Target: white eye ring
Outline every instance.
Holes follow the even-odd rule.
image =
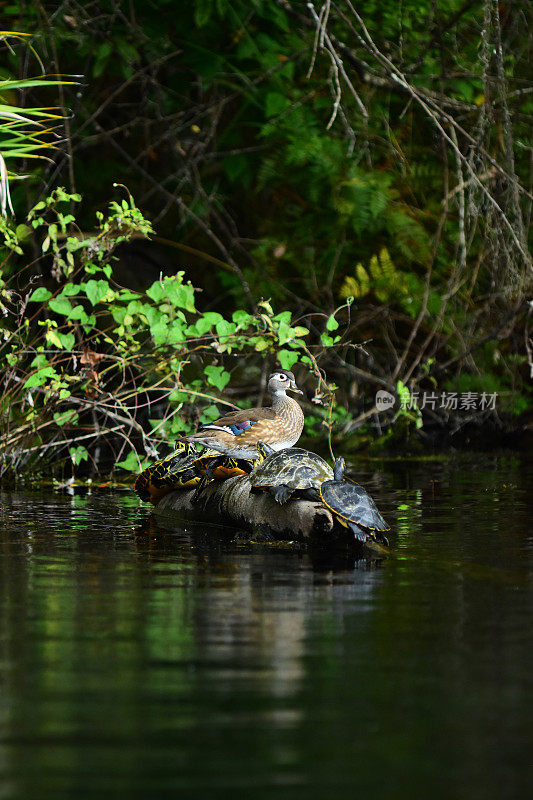
[[[278,373],[278,379],[284,381],[288,379],[286,375],[283,373]]]

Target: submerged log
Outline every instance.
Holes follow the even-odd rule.
[[[356,539],[351,531],[347,530],[321,502],[304,500],[290,500],[281,506],[266,492],[253,492],[247,476],[239,476],[214,482],[203,489],[196,503],[192,503],[194,491],[175,490],[163,497],[156,506],[155,513],[175,521],[183,520],[241,528],[252,533],[252,538],[265,537],[278,540],[313,541],[324,545],[351,544],[358,549],[365,548],[373,553],[386,554],[388,549],[370,540],[364,545]]]

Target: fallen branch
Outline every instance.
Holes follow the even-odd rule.
[[[156,514],[178,521],[183,519],[200,523],[211,523],[241,528],[251,532],[254,537],[266,535],[277,540],[312,541],[324,545],[351,545],[356,548],[383,555],[388,553],[387,548],[372,541],[363,544],[333,516],[322,503],[304,500],[292,500],[283,505],[278,504],[268,493],[253,493],[247,476],[239,476],[210,484],[202,492],[197,503],[191,503],[194,491],[176,490],[163,497],[155,508]]]

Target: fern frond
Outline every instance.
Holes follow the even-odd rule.
[[[384,246],[379,253],[379,259],[381,267],[381,271],[382,275],[392,281],[397,273],[397,271],[388,251]]]
[[[369,271],[374,281],[379,281],[382,277],[382,268],[377,255],[373,255],[370,260]]]
[[[345,278],[339,293],[341,298],[345,299],[349,297],[353,297],[357,298],[360,297],[360,288],[358,283],[355,278],[349,276]]]

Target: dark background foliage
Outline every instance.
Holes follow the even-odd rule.
[[[532,270],[527,245],[531,214],[531,87],[529,81],[531,9],[527,1],[497,3],[492,0],[392,0],[384,2],[307,4],[282,0],[197,0],[192,4],[167,1],[13,3],[2,8],[3,28],[35,33],[32,43],[49,73],[79,75],[78,84],[11,98],[12,104],[59,104],[65,116],[60,143],[47,162],[20,165],[31,176],[11,189],[16,209],[21,214],[59,184],[82,195],[80,226],[91,228],[95,211],[108,203],[114,182],[125,184],[156,231],[150,242],[134,242],[122,249],[118,276],[124,285],[141,292],[161,274],[182,270],[202,292],[202,310],[254,309],[261,297],[305,320],[318,345],[328,316],[351,295],[355,302],[338,313],[343,342],[321,353],[320,365],[339,387],[338,401],[351,412],[351,430],[360,429],[368,405],[360,400],[381,388],[396,390],[398,380],[411,389],[499,392],[502,412],[527,422],[532,364],[529,328]],[[5,76],[35,75],[40,69],[32,51],[22,44],[2,54]],[[427,416],[426,423],[444,424],[448,417],[438,412]]]

